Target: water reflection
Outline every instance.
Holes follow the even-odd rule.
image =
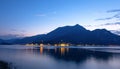
[[[67,52],[69,52],[69,48],[67,47],[68,48],[62,47],[58,48],[56,47],[53,49],[48,48],[50,47],[45,48],[42,46],[40,46],[38,50],[39,50],[40,54],[43,54],[45,52],[50,52],[48,51],[52,52],[50,51],[54,50],[54,53],[58,53],[58,52],[62,55],[63,55]],[[35,49],[34,50],[35,52]],[[45,51],[44,52],[44,50],[45,50]]]
[[[40,54],[43,54],[43,46],[40,46]]]
[[[67,48],[61,47],[60,50],[61,55],[63,55],[67,52],[69,52],[69,48]]]
[[[67,47],[55,47],[51,46],[45,47],[46,46],[41,46],[39,47],[35,47],[34,49],[32,48],[13,49],[9,48],[5,49],[0,49],[0,60],[4,60],[8,62],[11,62],[13,65],[14,66],[18,69],[120,69],[120,54],[111,53],[95,51],[91,51],[90,49],[86,49],[74,47],[75,48]]]
[[[44,53],[49,55],[56,59],[57,60],[72,61],[77,62],[75,63],[79,63],[85,61],[85,60],[93,58],[101,61],[107,61],[114,56],[112,56],[113,54],[112,53],[102,52],[88,50],[84,49],[74,48],[63,47],[57,48],[58,47],[50,49],[51,48],[48,48],[40,47],[36,50],[38,51],[33,51],[39,53],[37,54],[41,53],[39,54],[44,54]]]

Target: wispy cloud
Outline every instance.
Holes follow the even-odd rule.
[[[106,29],[110,31],[115,34],[120,35],[120,22],[118,23],[109,23],[98,25],[86,26],[85,27],[90,30],[99,29]]]
[[[117,23],[108,23],[102,25],[120,25],[120,22],[115,22]]]
[[[118,13],[110,17],[104,18],[96,19],[96,21],[103,20],[109,20],[113,19],[120,20],[120,13]]]
[[[25,33],[26,31],[27,30],[22,30],[12,29],[9,31],[16,32]]]
[[[104,20],[109,20],[114,18],[112,17],[106,17],[108,18],[103,18],[95,19],[95,21]]]
[[[44,16],[54,15],[58,13],[55,11],[47,13],[36,14],[35,16],[46,17]]]
[[[86,27],[86,28],[90,30],[99,29],[103,29],[104,28],[108,30],[118,30],[119,29],[120,31],[120,22],[117,22],[113,23],[108,23],[96,25],[92,25],[88,26],[90,25],[84,27]]]
[[[47,15],[45,14],[37,14],[34,16],[39,16],[44,17]]]
[[[112,9],[114,10],[110,10],[106,11],[109,13],[114,12],[120,12],[120,9]]]
[[[5,40],[9,39],[22,38],[25,36],[22,34],[7,34],[5,35],[0,35],[0,39],[5,39]]]
[[[115,34],[120,35],[120,30],[110,30],[111,32]]]
[[[120,9],[116,9],[112,10],[108,10],[107,13],[117,12],[112,15],[113,16],[103,18],[95,19],[96,21],[103,20],[109,20],[113,19],[120,20]]]

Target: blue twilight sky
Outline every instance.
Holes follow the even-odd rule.
[[[119,14],[120,10],[120,0],[0,0],[0,36],[13,36],[11,37],[18,36],[30,36],[39,34],[43,34],[49,32],[58,27],[68,25],[72,25],[79,24],[89,29],[94,29],[98,27],[107,23],[112,23],[119,22],[119,20],[117,17],[113,17],[114,15]],[[110,26],[109,28],[111,28]]]

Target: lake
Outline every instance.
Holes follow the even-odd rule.
[[[77,46],[63,47],[45,46],[44,47],[34,46],[15,45],[14,45],[0,45],[0,61],[4,61],[9,63],[14,69],[120,69],[120,48],[119,46],[113,47],[100,47],[90,46],[84,47],[86,46],[81,46],[75,47]]]

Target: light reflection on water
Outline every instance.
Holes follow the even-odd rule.
[[[1,49],[0,47],[0,60],[2,60],[12,63],[14,67],[15,66],[18,69],[120,69],[120,54],[104,52],[102,51],[103,52],[97,51],[92,51],[87,49],[81,48],[77,48],[61,47],[47,47],[39,46],[41,47],[31,48],[13,49],[9,48]],[[19,46],[17,47],[19,48]]]
[[[54,47],[54,49],[53,49],[56,54],[58,50],[61,54],[62,55],[66,54],[65,53],[65,52],[69,52],[69,47],[65,48],[66,47],[58,47],[60,48]],[[44,50],[48,52],[52,50],[48,47],[46,48],[45,48],[42,46],[41,46],[37,48],[37,51],[39,48],[40,54],[43,54]],[[36,49],[32,49],[35,50],[36,50]]]

